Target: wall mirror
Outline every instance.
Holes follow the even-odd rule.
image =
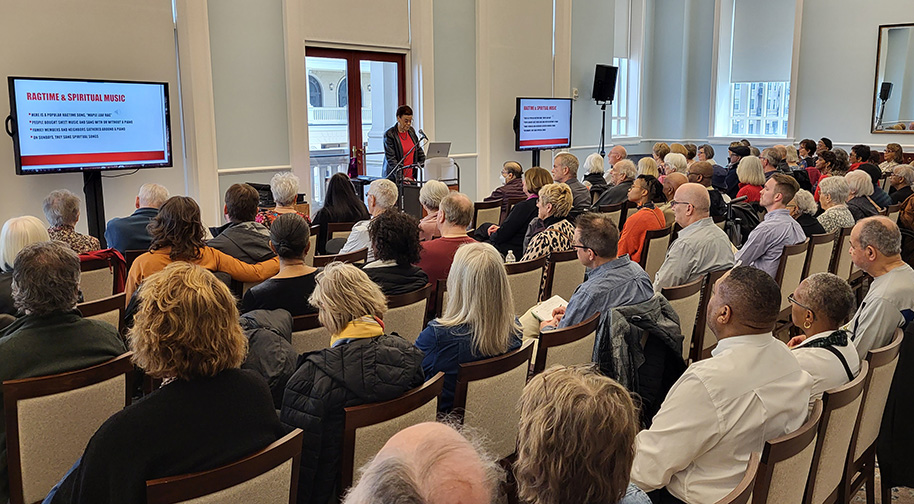
[[[898,24],[880,25],[877,49],[877,59],[871,128],[872,133],[914,133],[914,23]]]

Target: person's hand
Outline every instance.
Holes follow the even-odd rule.
[[[560,320],[563,316],[565,314],[566,308],[565,306],[560,306],[556,308],[552,311],[553,318],[557,318]]]
[[[491,235],[496,232],[499,228],[500,227],[496,225],[492,225],[488,228],[487,232],[490,236]]]
[[[544,330],[544,328],[549,327],[557,327],[559,322],[553,318],[549,320],[545,320],[540,323],[540,331]]]
[[[801,334],[789,340],[787,344],[788,348],[792,348],[798,345],[804,341],[807,337],[806,335],[802,334]]]

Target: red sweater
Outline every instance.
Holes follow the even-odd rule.
[[[458,236],[460,237],[437,238],[427,241],[421,243],[420,260],[418,265],[426,274],[432,286],[432,300],[437,300],[437,284],[438,280],[447,278],[455,254],[459,246],[468,243],[475,243],[474,239],[467,236]]]
[[[618,256],[629,254],[632,261],[639,262],[643,248],[646,232],[650,230],[656,230],[663,229],[666,224],[665,218],[662,211],[658,208],[651,208],[643,207],[626,219],[623,228],[619,241],[618,248]]]
[[[760,192],[763,186],[749,185],[750,184],[740,183],[739,186],[740,188],[737,194],[737,198],[745,195],[748,197],[746,201],[750,203],[753,202],[760,202]]]

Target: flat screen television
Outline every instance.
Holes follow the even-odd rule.
[[[8,78],[11,111],[8,128],[13,138],[17,175],[32,174],[169,167],[173,165],[171,143],[168,83],[101,80],[25,77]]]
[[[571,146],[572,109],[572,100],[568,98],[525,98],[517,97],[516,102],[516,143],[515,147],[517,151],[567,148]]]

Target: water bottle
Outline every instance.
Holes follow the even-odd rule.
[[[517,260],[514,254],[513,250],[509,250],[505,258],[505,263],[513,263],[517,261]]]

